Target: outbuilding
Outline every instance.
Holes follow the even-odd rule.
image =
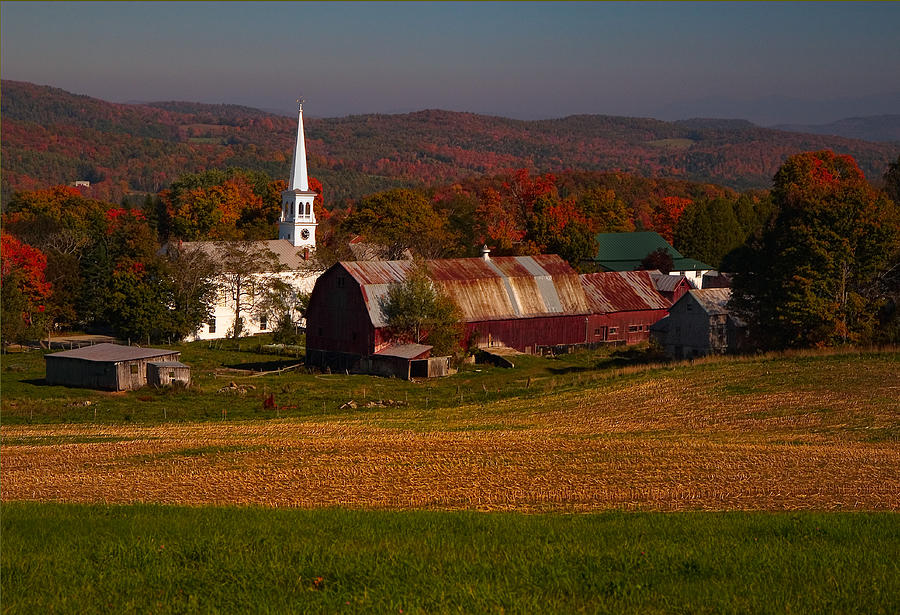
[[[732,315],[727,307],[732,293],[729,288],[712,288],[714,289],[691,290],[679,299],[672,307],[667,318],[662,320],[654,326],[653,335],[660,341],[668,355],[676,359],[684,359],[739,351],[744,347],[746,327],[743,322]]]
[[[107,343],[103,343],[76,349],[45,355],[47,384],[121,391],[138,389],[148,384],[148,375],[151,363],[163,364],[179,362],[180,352],[162,349],[134,347]],[[178,363],[179,367],[172,370],[183,375],[186,365]]]

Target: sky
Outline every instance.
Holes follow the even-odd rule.
[[[900,2],[753,3],[531,2],[409,2],[387,3],[327,2],[0,2],[0,75],[116,102],[185,101],[240,104],[290,114],[299,95],[305,97],[304,113],[317,118],[366,113],[399,113],[429,108],[472,112],[524,119],[554,118],[575,114],[600,114],[679,119],[694,117],[744,118],[766,126],[782,123],[824,123],[851,116],[900,113]]]

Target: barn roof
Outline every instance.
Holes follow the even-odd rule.
[[[426,261],[430,277],[455,301],[462,311],[466,322],[527,318],[568,314],[585,314],[591,312],[576,272],[558,255],[531,256],[449,259],[438,259]],[[386,295],[392,283],[402,282],[415,265],[410,261],[340,262],[343,268],[359,283],[373,324],[377,327],[385,326],[385,322],[380,307],[380,299]]]
[[[101,362],[116,362],[146,359],[160,357],[169,357],[173,355],[180,355],[179,351],[118,345],[109,343],[103,343],[46,355],[46,358],[62,358]]]
[[[690,289],[691,285],[684,275],[678,275],[664,274],[654,270],[649,273],[657,289],[661,292],[674,292],[683,281]]]
[[[688,294],[692,296],[708,314],[712,315],[721,314],[729,314],[727,304],[731,297],[731,288],[711,288],[713,289],[690,290]]]
[[[646,271],[629,271],[627,272],[607,272],[588,274],[580,276],[582,286],[592,311],[596,313],[607,313],[631,311],[669,309],[671,302],[661,295],[655,285],[650,273]]]

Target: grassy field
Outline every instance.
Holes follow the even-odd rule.
[[[297,362],[297,358],[266,355],[257,346],[179,346],[196,379],[188,390],[107,393],[45,385],[42,356],[35,352],[2,356],[2,422],[0,426],[2,555],[2,613],[350,612],[893,613],[900,611],[900,351],[873,352],[815,352],[665,365],[642,364],[642,353],[585,352],[557,358],[522,357],[513,370],[474,365],[449,378],[417,383],[379,378],[293,371],[259,375]],[[274,392],[279,409],[263,409],[262,400]],[[232,383],[248,388],[243,394],[218,392]]]
[[[591,612],[626,613],[896,613],[900,608],[900,524],[896,514],[724,513],[525,515],[514,513],[313,511],[145,506],[84,506],[15,503],[3,505],[2,597],[4,614],[62,612],[75,613],[317,613],[366,612],[389,613],[484,612],[529,613]]]
[[[130,420],[112,420],[101,411],[96,422],[27,423],[22,407],[52,402],[28,397],[27,387],[42,387],[19,380],[23,395],[11,397],[4,378],[4,406],[16,404],[17,413],[0,428],[3,462],[2,498],[8,500],[236,505],[312,508],[454,509],[580,512],[615,509],[666,510],[900,510],[900,355],[893,352],[766,357],[630,370],[589,367],[610,359],[588,353],[555,360],[527,357],[523,367],[512,370],[483,369],[424,384],[348,375],[272,375],[294,391],[284,395],[298,406],[290,418],[275,418],[275,410],[262,411],[260,388],[244,397],[225,397],[212,391],[221,381],[208,376],[197,390],[171,395],[150,393],[145,403],[140,392],[114,396],[77,391],[73,395],[101,395],[99,404],[111,415],[133,405]],[[362,399],[362,389],[369,398],[410,399],[405,407],[339,408],[345,399]],[[215,407],[205,421],[191,422],[178,415]],[[304,391],[326,400],[324,409],[300,401]],[[159,399],[173,400],[167,422],[163,420]],[[90,406],[65,409],[71,413],[90,414]],[[176,409],[182,394],[189,408]]]

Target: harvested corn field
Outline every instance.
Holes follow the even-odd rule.
[[[885,361],[844,365],[803,360],[767,365],[733,363],[709,364],[676,375],[652,374],[552,395],[438,409],[379,408],[304,419],[125,426],[96,425],[14,426],[2,427],[2,500],[260,505],[278,507],[422,508],[539,511],[591,511],[609,509],[672,510],[900,510],[900,387],[887,377],[897,362]]]

